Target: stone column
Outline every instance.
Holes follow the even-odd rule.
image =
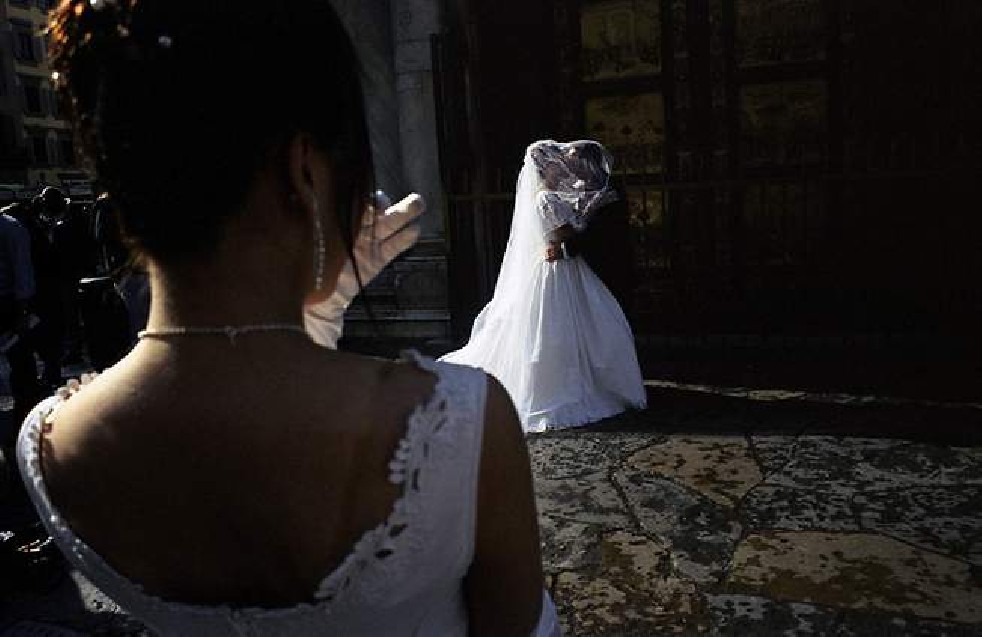
[[[396,199],[401,198],[410,188],[403,178],[403,164],[400,141],[399,114],[399,102],[397,98],[390,0],[330,0],[353,39],[364,69],[364,92],[374,160],[376,184]]]
[[[430,50],[430,36],[439,30],[439,0],[331,0],[354,38],[367,72],[366,98],[379,186],[397,199],[411,191],[419,192],[427,200],[427,210],[422,220],[423,236],[417,245],[380,273],[370,285],[373,311],[378,320],[370,323],[358,303],[354,304],[345,316],[345,336],[350,338],[407,337],[429,339],[446,337],[448,331],[446,262],[443,232],[444,199],[440,172],[435,98],[433,90],[433,67]]]
[[[427,212],[423,222],[423,238],[432,240],[443,239],[444,203],[439,163],[439,153],[433,71],[430,36],[440,31],[440,13],[438,0],[391,0],[392,18],[394,29],[396,83],[399,108],[399,128],[402,149],[403,173],[407,189],[420,192],[427,201]]]

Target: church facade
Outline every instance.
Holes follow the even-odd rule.
[[[345,334],[350,337],[445,338],[449,336],[449,310],[447,276],[448,253],[445,230],[445,194],[439,167],[439,151],[431,40],[443,30],[443,12],[439,0],[331,0],[351,33],[363,63],[366,98],[375,165],[376,186],[396,201],[410,192],[419,192],[426,200],[422,237],[418,245],[379,275],[363,294],[371,310],[357,300],[346,316]]]
[[[982,163],[982,43],[974,36],[982,26],[982,6],[971,0],[948,0],[928,6],[914,0],[891,1],[889,12],[877,0],[409,0],[333,0],[351,29],[366,62],[378,185],[396,196],[417,189],[429,202],[422,244],[392,267],[367,294],[390,335],[464,338],[476,313],[490,297],[509,231],[514,183],[526,144],[541,138],[601,140],[613,154],[629,203],[631,241],[610,250],[630,252],[636,281],[630,317],[638,335],[758,334],[792,336],[973,331],[982,311],[972,272],[982,271],[978,246],[982,228],[972,202]],[[359,334],[361,310],[355,309],[348,328]]]
[[[759,334],[785,336],[921,333],[973,334],[982,312],[973,272],[982,271],[982,223],[974,210],[974,186],[982,170],[982,44],[975,35],[982,26],[982,5],[970,0],[948,0],[928,6],[912,0],[884,3],[873,0],[524,0],[445,2],[446,18],[435,51],[443,176],[447,191],[447,234],[451,248],[450,286],[455,332],[460,336],[490,293],[508,232],[510,195],[526,143],[539,138],[595,138],[610,148],[629,199],[631,244],[610,249],[630,251],[637,275],[632,321],[639,335]]]

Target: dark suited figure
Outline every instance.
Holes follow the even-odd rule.
[[[17,213],[13,205],[0,211],[0,337],[7,338],[17,336],[17,342],[6,350],[5,354],[10,367],[10,381],[14,403],[13,413],[9,415],[12,422],[6,422],[0,434],[0,446],[12,446],[17,427],[27,412],[38,401],[37,370],[27,334],[29,327],[29,305],[35,293],[35,282],[30,250],[30,238],[27,230],[11,213]]]
[[[51,388],[61,383],[61,370],[67,333],[77,321],[76,291],[82,259],[77,238],[78,226],[68,215],[69,208],[67,199],[61,191],[52,187],[46,187],[34,200],[32,222],[28,228],[31,234],[31,246],[37,287],[36,310],[41,321],[36,331],[36,347],[44,365],[44,382]]]
[[[619,199],[596,212],[592,218],[589,227],[583,232],[573,234],[564,241],[569,257],[581,255],[617,300],[629,321],[633,324],[633,300],[636,281],[632,256],[628,207],[622,188],[618,187]]]
[[[130,262],[127,250],[121,239],[115,215],[108,198],[102,197],[91,206],[89,218],[88,237],[94,264],[93,272],[96,276],[83,279],[79,286],[81,311],[86,342],[91,364],[99,371],[114,364],[128,352],[137,339],[137,332],[145,327],[149,310],[149,286],[147,274],[139,271]]]
[[[554,239],[547,248],[546,259],[553,260],[581,255],[591,268],[617,300],[629,321],[633,324],[633,303],[635,280],[627,197],[622,184],[614,183],[617,199],[595,211],[591,216],[588,227],[583,232],[577,232],[570,226],[564,226],[554,231]],[[582,155],[585,165],[597,165],[601,160],[596,154],[600,151],[592,144],[573,147],[569,152],[571,156]],[[586,182],[590,177],[585,171],[581,176]],[[569,166],[575,169],[575,161],[570,160]]]

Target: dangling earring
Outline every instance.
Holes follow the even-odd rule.
[[[323,287],[323,271],[325,256],[325,243],[319,211],[319,206],[316,200],[313,200],[313,206],[315,243],[316,245],[314,257],[315,291],[321,291]]]

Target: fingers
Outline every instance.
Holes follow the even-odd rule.
[[[425,210],[425,202],[419,194],[413,193],[387,209],[384,214],[375,217],[374,222],[373,233],[377,240],[384,241],[407,225],[419,220]]]
[[[373,224],[365,226],[356,241],[355,252],[359,259],[359,265],[364,264],[366,269],[371,271],[373,264],[377,264],[379,270],[401,253],[412,247],[419,238],[421,232],[420,219],[425,209],[424,199],[419,195],[414,193],[387,209],[384,215],[376,216]]]
[[[358,262],[359,270],[367,282],[400,254],[413,246],[421,235],[421,229],[418,222],[413,222],[405,226],[385,240],[381,241],[368,241],[358,244],[355,249],[355,256]]]
[[[419,238],[421,231],[420,224],[416,221],[407,224],[376,245],[378,258],[386,263],[391,261],[400,254],[413,246]]]
[[[388,208],[385,213],[385,217],[395,214],[407,214],[414,218],[420,216],[425,209],[425,202],[422,196],[417,193],[411,193],[402,200]]]
[[[363,217],[363,226],[355,240],[354,251],[362,281],[366,285],[387,265],[400,254],[414,245],[421,233],[419,220],[425,209],[423,198],[414,193],[386,209],[384,214],[379,214],[371,204]],[[351,262],[347,261],[340,275],[334,293],[327,299],[316,305],[307,307],[304,316],[306,330],[314,341],[324,346],[335,347],[342,330],[344,312],[358,291],[358,285]]]

